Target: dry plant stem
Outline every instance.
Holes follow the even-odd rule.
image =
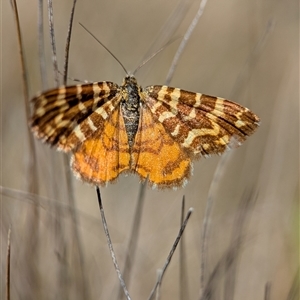
[[[38,207],[46,211],[52,212],[50,209],[53,203],[57,206],[58,206],[60,211],[63,211],[67,213],[72,209],[73,209],[59,201],[46,197],[27,192],[25,192],[21,190],[13,189],[6,187],[0,186],[0,196],[4,196],[23,202],[25,201],[31,205],[37,206]]]
[[[190,38],[192,33],[196,26],[201,16],[202,15],[207,2],[207,0],[201,0],[199,8],[187,31],[184,36],[182,41],[177,51],[171,64],[171,66],[169,70],[165,84],[169,85],[172,78],[174,74],[176,67],[181,56],[187,43]]]
[[[176,40],[180,38],[178,37],[171,39],[169,42],[164,45],[159,49],[157,50],[143,61],[138,66],[132,73],[134,75],[135,75],[137,71],[141,68],[156,56],[162,51],[169,45],[176,41]]]
[[[185,207],[185,195],[183,195],[182,201],[181,212],[180,225],[182,225],[184,221]]]
[[[49,34],[52,47],[52,59],[53,63],[54,79],[56,83],[56,87],[60,85],[58,76],[56,76],[56,70],[58,70],[57,62],[56,49],[56,44],[54,32],[54,22],[53,11],[52,0],[48,0],[48,5],[47,9],[48,15]],[[65,232],[62,227],[61,220],[57,219],[55,223],[55,236],[57,243],[61,249],[61,253],[65,253],[66,245],[66,241],[64,235]],[[59,196],[59,189],[56,185],[54,180],[52,180],[51,183],[52,186],[51,189],[52,190],[54,199],[57,199]],[[66,271],[61,263],[58,279],[59,282],[62,282],[66,276],[65,275]],[[50,164],[51,170],[51,174],[55,174],[56,171],[54,157],[52,156],[50,157],[51,161]],[[55,214],[59,215],[60,213],[58,207],[54,205],[54,209],[56,210]],[[57,293],[63,297],[67,297],[65,294],[61,295],[62,291],[57,291]],[[44,57],[40,56],[39,60],[42,61]],[[39,28],[39,31],[42,32],[44,28]],[[46,69],[43,71],[45,72],[44,76],[46,76]],[[39,37],[43,39],[43,34]],[[43,51],[38,54],[42,55]],[[63,258],[66,260],[66,257]],[[46,87],[47,89],[47,82]]]
[[[235,257],[236,250],[240,245],[241,241],[235,241],[235,242],[229,245],[229,247],[219,260],[210,274],[208,278],[207,282],[203,291],[200,299],[202,300],[213,299],[220,299],[220,295],[218,292],[220,289],[220,282],[221,282],[224,275],[224,271],[223,273],[224,267],[228,261],[234,262],[236,259],[236,255]],[[226,299],[223,296],[222,299]],[[231,300],[232,298],[233,297],[229,298]]]
[[[137,204],[134,216],[134,220],[132,226],[131,232],[129,240],[129,246],[127,247],[126,256],[125,262],[123,270],[123,277],[128,287],[130,284],[130,278],[132,267],[133,264],[136,256],[135,254],[137,249],[137,245],[139,237],[139,233],[141,226],[140,226],[142,215],[145,197],[145,195],[147,184],[147,180],[146,180],[140,185],[140,189],[137,201]],[[122,299],[123,292],[122,287],[120,287],[119,292],[118,299]]]
[[[72,226],[75,244],[76,247],[74,248],[77,252],[79,264],[79,268],[78,277],[79,277],[78,284],[76,285],[81,297],[85,299],[89,299],[89,290],[87,287],[86,276],[84,276],[84,272],[83,268],[84,264],[82,245],[80,235],[78,230],[79,226],[76,211],[75,209],[69,209],[68,211],[70,215],[73,222],[73,226]],[[53,14],[52,1],[48,1],[49,27],[52,47],[53,61],[53,66],[56,85],[59,85],[58,69],[56,55],[56,46],[54,32],[54,23]],[[67,156],[63,156],[63,161],[66,172],[65,171],[66,177],[67,191],[69,207],[75,207],[75,202],[74,191],[70,171],[69,164]],[[44,65],[45,57],[44,50],[43,41],[44,39],[42,22],[39,22],[40,56],[40,63]],[[57,238],[60,237],[59,245],[65,245],[63,235],[64,230],[62,229],[59,221],[56,226],[58,231]],[[59,275],[62,277],[58,280],[64,280],[66,276],[64,273],[63,267]],[[41,67],[41,73],[42,78],[46,78],[46,70]],[[42,9],[42,3],[39,7],[40,11],[39,14],[41,19],[43,14]],[[55,192],[55,199],[57,199],[58,195],[56,192],[58,188],[52,188]],[[68,61],[68,53],[66,53],[65,61]],[[71,33],[69,32],[68,38],[70,39]],[[46,82],[43,86],[43,89],[45,89]],[[69,39],[66,44],[70,44]],[[55,208],[60,209],[56,205]],[[60,214],[59,210],[56,214]],[[70,18],[73,19],[73,14]],[[64,249],[62,252],[65,253]]]
[[[86,80],[82,80],[80,79],[74,78],[67,76],[67,79],[72,81],[79,82],[82,84],[83,83],[93,83],[93,81]],[[64,76],[64,73],[60,71],[59,72],[60,75]]]
[[[235,290],[237,273],[238,267],[238,260],[240,256],[242,241],[244,235],[244,231],[246,223],[251,214],[252,210],[251,209],[255,202],[255,198],[253,194],[252,190],[244,192],[241,198],[240,202],[232,228],[232,231],[230,245],[236,245],[232,247],[232,255],[234,255],[234,259],[230,257],[226,260],[225,265],[225,273],[223,293],[224,293],[223,299],[233,299]]]
[[[28,212],[26,216],[27,226],[27,230],[23,237],[25,241],[32,245],[36,246],[30,249],[26,248],[24,251],[24,257],[28,258],[25,263],[27,263],[26,274],[23,274],[25,278],[28,278],[28,286],[30,286],[33,281],[36,286],[40,286],[40,279],[35,268],[31,268],[33,261],[38,264],[39,262],[39,242],[37,230],[40,218],[39,211],[36,207]],[[29,94],[27,74],[25,62],[25,57],[23,51],[23,46],[18,12],[16,0],[12,0],[11,3],[16,23],[19,48],[20,54],[23,83],[24,99],[25,103],[26,119],[29,119],[30,114],[29,101]],[[35,162],[36,160],[36,151],[34,145],[33,135],[29,132],[29,128],[27,125],[27,129],[29,148],[29,153],[28,157],[26,182],[27,185],[26,190],[33,194],[37,194],[38,186],[37,170]],[[32,295],[30,289],[25,287],[22,291],[22,297],[27,298]]]
[[[179,270],[179,290],[180,298],[181,300],[188,299],[189,299],[188,289],[186,285],[188,281],[187,276],[187,265],[186,260],[185,241],[184,236],[182,236],[181,242],[179,246],[179,265],[180,263]],[[185,196],[183,196],[182,202],[181,213],[181,217],[180,224],[182,225],[184,221],[185,209]]]
[[[69,57],[69,51],[71,38],[73,21],[74,17],[75,8],[77,0],[74,0],[73,3],[70,19],[69,25],[67,38],[65,50],[65,54],[64,71],[64,75],[63,82],[65,86],[67,82],[68,67]]]
[[[253,195],[250,191],[250,193],[245,193],[241,200],[240,206],[233,226],[233,230],[232,237],[230,243],[230,247],[218,262],[210,274],[208,279],[203,287],[201,291],[200,300],[209,299],[213,299],[218,296],[215,295],[216,291],[220,290],[220,284],[221,280],[225,275],[224,285],[221,289],[223,293],[222,299],[233,299],[234,295],[237,264],[242,243],[243,232],[247,218],[249,214],[249,209],[253,203]]]
[[[116,257],[112,244],[108,228],[104,212],[104,208],[103,208],[101,196],[100,191],[100,189],[97,185],[96,189],[99,206],[101,215],[102,222],[103,226],[110,252],[114,265],[116,271],[121,285],[123,289],[125,295],[127,299],[127,300],[131,300],[131,298],[127,289],[126,285],[124,281],[119,267],[117,261]]]
[[[84,265],[84,258],[81,239],[80,234],[78,228],[80,228],[78,219],[77,214],[75,210],[70,210],[70,213],[73,224],[72,228],[73,230],[75,245],[77,246],[79,265],[80,275],[80,279],[79,281],[80,285],[79,289],[82,294],[81,296],[85,299],[89,299],[90,298],[88,285],[87,280],[85,274]],[[69,159],[67,155],[64,155],[63,159],[66,177],[66,182],[68,194],[68,202],[71,207],[75,207],[75,199],[74,190],[71,171],[69,165]],[[69,57],[70,41],[71,41],[72,27],[74,16],[75,8],[77,0],[74,0],[70,18],[67,38],[66,42],[65,53],[64,71],[63,78],[65,86],[67,82],[67,77]]]
[[[13,9],[17,31],[18,40],[20,55],[22,73],[23,83],[23,87],[24,103],[26,111],[26,119],[28,120],[30,116],[29,99],[29,94],[27,74],[24,55],[23,50],[23,45],[21,33],[20,24],[17,5],[16,0],[11,0],[11,4]],[[28,174],[30,174],[29,179],[28,190],[33,193],[35,193],[37,188],[36,179],[37,181],[37,172],[36,167],[34,163],[36,160],[36,153],[34,145],[33,135],[30,132],[28,127],[27,127],[29,146],[29,153]]]
[[[156,295],[155,300],[159,300],[160,299],[160,295],[161,281],[160,282],[160,283],[157,287],[156,291]],[[157,279],[159,282],[160,277],[161,279],[162,274],[162,270],[160,269],[158,269],[157,272]]]
[[[23,238],[30,243],[35,245],[34,249],[29,250],[29,248],[25,250],[24,257],[31,257],[26,263],[28,264],[27,273],[25,277],[29,278],[29,280],[39,286],[39,278],[36,271],[30,267],[32,263],[33,257],[34,257],[36,263],[39,259],[38,251],[39,243],[38,235],[36,229],[39,223],[39,212],[36,208],[33,210],[28,212],[27,218],[30,222],[29,223],[27,234]],[[25,103],[26,119],[29,119],[30,114],[28,85],[27,74],[24,55],[23,50],[23,46],[20,25],[17,6],[16,1],[12,0],[11,3],[13,9],[17,31],[21,63],[23,83],[24,99]],[[27,184],[26,191],[27,189],[30,193],[37,194],[38,184],[37,171],[35,162],[36,160],[36,149],[35,151],[33,136],[30,132],[28,127],[27,127],[29,150],[27,169],[28,178],[26,182]],[[23,295],[26,299],[32,293],[26,287],[23,291]]]
[[[153,296],[156,291],[157,287],[161,284],[162,280],[167,268],[171,261],[173,255],[181,238],[186,226],[189,219],[193,211],[193,208],[190,208],[187,213],[186,217],[183,222],[180,229],[175,241],[167,258],[164,266],[162,269],[161,275],[158,279],[154,287],[151,292],[149,297],[148,300],[151,300]]]
[[[11,263],[10,265],[11,259],[11,229],[10,227],[8,231],[7,244],[7,264],[6,281],[6,300],[10,300],[10,269]]]
[[[84,267],[85,265],[84,255],[82,245],[82,241],[81,236],[79,230],[80,226],[76,209],[69,209],[70,215],[73,222],[73,226],[72,226],[74,238],[74,244],[76,245],[78,253],[79,266],[80,278],[79,282],[80,286],[79,289],[82,294],[83,299],[90,299],[90,294],[87,280],[86,271]],[[64,155],[63,160],[65,169],[67,190],[68,192],[68,199],[69,207],[75,208],[75,199],[74,190],[71,171],[69,164],[69,159],[67,155]]]
[[[271,300],[270,296],[271,288],[271,283],[269,282],[268,281],[265,285],[265,287],[264,300]]]
[[[56,219],[56,210],[59,210],[61,212],[57,218],[61,219],[62,218],[66,218],[68,219],[70,215],[73,211],[83,219],[83,222],[89,222],[96,227],[99,221],[99,218],[94,217],[87,213],[78,209],[77,207],[70,206],[69,204],[65,203],[60,200],[55,199],[34,194],[18,190],[0,186],[0,196],[5,196],[24,203],[24,202],[30,205],[37,206],[41,210],[49,214]],[[2,203],[0,201],[0,208]],[[52,210],[54,206],[55,210]]]
[[[21,65],[23,84],[23,91],[25,103],[26,113],[27,120],[28,119],[30,115],[29,104],[29,98],[28,83],[27,74],[23,50],[23,45],[21,33],[18,11],[16,0],[11,0],[11,3],[15,19],[15,21],[17,29],[17,33],[19,49],[20,53]]]
[[[42,90],[45,90],[47,86],[46,70],[45,63],[46,59],[45,58],[45,53],[44,48],[45,50],[44,41],[44,27],[43,8],[43,0],[39,0],[38,3],[38,38],[39,56],[39,60],[40,72],[42,84]]]
[[[246,84],[248,84],[249,80],[250,75],[251,77],[251,72],[249,72],[249,67],[253,68],[256,61],[266,41],[270,34],[273,30],[275,25],[275,21],[272,19],[270,19],[267,24],[265,30],[262,35],[261,37],[256,44],[253,50],[249,55],[242,68],[238,75],[231,92],[230,95],[230,99],[235,99],[242,89],[245,89]]]
[[[52,0],[48,0],[48,9],[49,25],[50,35],[52,50],[52,56],[54,75],[55,81],[57,86],[59,86],[59,77],[58,68],[56,51],[56,47],[54,31],[53,11],[53,9]]]
[[[170,37],[172,37],[182,22],[186,14],[186,13],[190,7],[191,0],[180,0],[174,9],[171,13],[167,20],[161,28],[155,40],[149,48],[148,50],[141,61],[142,62],[150,56],[162,45],[169,41]]]
[[[203,299],[203,294],[205,281],[206,265],[207,245],[209,230],[209,224],[211,212],[213,206],[214,200],[213,196],[217,189],[218,184],[225,170],[225,165],[230,155],[226,154],[222,156],[215,172],[215,174],[210,187],[205,211],[204,216],[202,227],[201,244],[201,254],[200,252],[201,257],[200,278],[200,299]]]
[[[206,266],[205,268],[206,261],[207,245],[208,229],[210,215],[213,204],[213,200],[212,196],[218,181],[217,178],[218,176],[220,179],[220,171],[223,167],[224,161],[223,162],[223,156],[215,173],[216,175],[212,182],[210,189],[210,195],[208,197],[202,231],[202,246],[201,257],[202,255],[201,262],[201,273],[200,284],[201,288],[200,295],[200,299],[203,299],[204,286],[205,282],[205,278]],[[234,87],[231,94],[231,98],[235,98],[238,91],[236,87],[241,86],[242,79],[244,78],[244,74],[250,64],[255,58],[260,51],[266,40],[274,25],[274,21],[270,20],[262,37],[258,42],[255,47],[245,64],[237,79]],[[234,287],[227,284],[225,284],[225,293],[232,294],[233,290],[229,287]],[[237,247],[239,246],[239,243],[236,243]],[[241,228],[240,226],[236,228]],[[239,237],[241,236],[241,231]]]
[[[300,272],[299,267],[296,273],[291,287],[289,291],[288,295],[286,299],[289,300],[298,300],[300,295],[299,287],[300,279]]]

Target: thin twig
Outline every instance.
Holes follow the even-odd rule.
[[[286,299],[289,300],[298,300],[299,298],[299,293],[300,271],[299,266],[294,277],[294,279],[289,291],[288,295]]]
[[[95,81],[85,80],[74,78],[67,76],[67,79],[73,81],[83,83],[92,83]],[[59,70],[59,74],[63,76],[64,76],[64,73],[60,71]]]
[[[102,201],[99,187],[97,185],[96,189],[98,200],[101,216],[103,226],[110,252],[113,262],[114,266],[116,271],[121,285],[123,289],[125,295],[128,300],[131,300],[131,298],[127,289],[126,285],[124,281],[119,267],[117,261],[116,257],[112,244],[108,228],[106,220],[102,203]]]
[[[137,204],[134,215],[134,220],[132,226],[131,233],[129,239],[129,245],[126,252],[126,256],[123,271],[123,276],[124,280],[127,284],[129,287],[130,281],[131,276],[130,278],[133,263],[136,256],[135,254],[137,249],[137,244],[139,236],[139,234],[141,226],[140,226],[142,215],[143,208],[145,200],[145,195],[147,184],[147,180],[144,180],[140,186],[140,189],[137,201]],[[120,287],[119,292],[118,299],[121,299],[121,296],[123,293],[122,287]]]
[[[250,67],[254,68],[254,64],[265,43],[270,34],[273,30],[275,26],[275,22],[273,18],[272,18],[268,20],[268,21],[264,31],[260,38],[257,42],[254,48],[249,55],[240,71],[234,84],[232,90],[230,94],[230,99],[234,99],[238,97],[238,93],[239,93],[241,89],[244,89],[245,85],[249,83],[249,79],[250,75],[249,69]]]
[[[220,279],[222,278],[223,274],[222,270],[224,269],[224,265],[229,261],[235,262],[234,261],[236,260],[235,251],[236,248],[239,247],[242,242],[241,238],[239,241],[234,241],[229,247],[219,260],[213,269],[208,278],[207,283],[201,294],[200,300],[217,299],[221,297],[217,297],[216,294],[218,290],[218,284],[221,280]],[[226,298],[221,298],[224,299]],[[233,298],[228,298],[231,299]]]
[[[185,208],[185,197],[183,194],[182,202],[181,211],[180,224],[182,225],[184,220]]]
[[[71,218],[73,222],[73,231],[75,243],[77,247],[79,263],[80,275],[80,292],[82,292],[82,298],[86,299],[90,298],[88,285],[86,276],[85,275],[84,264],[85,266],[81,238],[78,228],[80,228],[77,214],[76,210],[70,210]],[[77,0],[74,0],[71,12],[66,43],[65,50],[64,72],[63,77],[63,85],[67,83],[69,56],[71,38],[72,32],[72,28],[74,16],[75,9]],[[75,207],[75,199],[73,183],[71,171],[69,165],[69,159],[66,155],[63,157],[63,161],[66,172],[65,171],[66,177],[66,181],[68,200],[70,207]]]
[[[48,0],[48,9],[49,25],[50,35],[52,50],[52,56],[54,75],[55,81],[57,86],[59,86],[59,76],[57,60],[56,46],[55,39],[54,28],[53,9],[52,0]]]
[[[164,267],[163,266],[162,271],[161,275],[158,279],[153,289],[152,290],[148,299],[151,300],[157,288],[161,283],[166,270],[170,263],[173,255],[181,238],[186,226],[189,219],[193,211],[193,208],[190,208],[187,213],[186,217],[182,224],[178,234],[175,241],[167,258]]]
[[[30,116],[29,97],[29,93],[27,73],[26,68],[23,44],[22,40],[20,24],[17,5],[16,0],[11,0],[11,4],[13,9],[17,31],[18,41],[20,54],[21,66],[23,82],[23,89],[24,103],[26,114],[26,119],[28,120]],[[26,126],[28,135],[29,147],[28,168],[27,173],[31,175],[29,177],[28,175],[29,181],[27,190],[33,193],[37,192],[37,171],[35,163],[36,159],[36,151],[34,145],[34,140],[33,136],[30,132],[28,126]]]
[[[180,45],[175,55],[168,73],[165,85],[169,85],[171,80],[173,76],[179,60],[186,46],[188,41],[198,22],[200,18],[203,13],[207,0],[201,0],[199,8],[187,31],[186,32]]]
[[[168,41],[170,40],[170,37],[172,37],[184,19],[186,15],[186,12],[189,10],[190,6],[191,0],[180,0],[174,8],[174,9],[166,20],[164,24],[160,29],[155,40],[145,53],[141,61],[142,62],[154,52],[155,52],[155,50],[159,48]]]
[[[200,252],[201,257],[200,278],[200,299],[203,299],[203,294],[205,281],[206,269],[206,264],[207,246],[209,230],[209,225],[211,212],[214,202],[214,198],[213,196],[215,192],[219,182],[222,177],[225,170],[225,165],[228,160],[229,156],[228,154],[222,156],[220,161],[214,174],[214,178],[212,180],[209,191],[206,206],[202,227],[201,244],[201,254]]]
[[[54,218],[58,218],[60,219],[65,218],[69,220],[70,213],[76,212],[76,214],[80,216],[80,219],[83,219],[84,223],[87,222],[91,223],[95,228],[99,222],[99,218],[94,217],[87,213],[79,209],[75,206],[71,206],[71,205],[59,199],[54,199],[26,192],[19,190],[11,189],[0,185],[0,196],[5,196],[11,198],[15,200],[20,201],[20,203],[26,203],[37,207]],[[2,203],[0,200],[0,209]],[[57,211],[59,211],[59,215],[57,215]],[[55,208],[55,210],[52,209]]]
[[[156,295],[155,300],[159,300],[160,298],[160,293],[161,281],[160,279],[162,275],[162,271],[163,270],[159,269],[157,271],[157,279],[160,284],[158,285],[156,291]]]
[[[85,266],[84,252],[82,246],[82,240],[81,235],[79,229],[80,227],[78,215],[78,211],[75,209],[69,209],[70,216],[73,223],[72,226],[74,237],[74,241],[77,248],[78,254],[79,265],[80,281],[79,279],[80,287],[80,291],[82,294],[83,299],[90,299],[90,294],[88,286],[88,278],[87,278],[84,266]],[[71,171],[69,164],[69,159],[67,155],[64,155],[63,158],[64,165],[66,172],[65,171],[66,177],[66,184],[68,199],[69,207],[76,207],[75,202],[74,188],[73,183]]]
[[[22,237],[31,245],[35,245],[32,249],[26,248],[24,253],[24,257],[28,258],[26,262],[27,266],[25,269],[27,274],[22,274],[29,280],[28,287],[30,286],[32,282],[38,286],[40,286],[39,278],[37,275],[37,270],[31,267],[33,261],[38,264],[39,262],[39,251],[38,253],[39,246],[39,242],[38,235],[36,229],[39,222],[39,210],[35,208],[35,209],[29,212],[26,217],[31,221],[27,225],[27,229],[26,234]],[[26,115],[26,119],[28,120],[30,116],[29,97],[29,92],[27,74],[24,51],[22,40],[20,24],[17,5],[16,0],[12,0],[11,3],[13,10],[17,29],[18,43],[20,54],[22,75],[23,81],[24,102]],[[27,135],[29,147],[26,170],[27,176],[24,177],[28,179],[26,182],[27,185],[26,190],[32,193],[37,194],[38,188],[37,165],[35,164],[36,158],[36,152],[34,144],[34,140],[33,136],[30,132],[29,127],[25,125],[27,129],[28,137]],[[28,298],[30,293],[29,288],[24,288],[22,291],[22,295],[24,298]],[[36,298],[40,298],[38,294]]]
[[[73,3],[72,12],[71,10],[71,15],[69,23],[68,33],[66,42],[65,53],[64,70],[64,75],[63,82],[66,86],[67,80],[68,69],[69,57],[69,51],[71,39],[72,29],[74,15],[75,9],[76,4],[77,0],[74,0]]]
[[[25,102],[26,114],[27,119],[29,119],[30,114],[29,105],[28,106],[29,100],[29,96],[28,81],[26,68],[23,49],[23,43],[21,33],[18,11],[16,0],[11,0],[11,4],[13,9],[15,20],[16,25],[17,29],[17,33],[19,48],[21,62],[21,66],[23,83],[23,90],[24,98]]]
[[[11,229],[10,227],[8,231],[7,244],[7,265],[6,282],[6,300],[10,300],[10,273],[11,267],[10,269],[11,263]]]
[[[224,299],[233,299],[235,290],[237,274],[238,264],[238,260],[240,256],[242,240],[244,233],[246,223],[251,214],[251,207],[253,207],[256,197],[252,194],[254,194],[252,190],[248,191],[245,191],[242,196],[240,202],[232,228],[232,235],[230,245],[237,245],[234,247],[232,247],[232,254],[234,257],[234,259],[228,259],[225,264],[225,275],[223,292],[224,294]]]
[[[186,264],[186,259],[185,242],[184,236],[182,236],[180,245],[179,246],[179,265],[180,263],[179,270],[179,282],[180,298],[181,300],[185,299],[189,299],[188,292],[188,288],[187,290],[186,285],[188,281],[187,277]],[[185,196],[183,196],[182,202],[181,213],[181,217],[180,224],[182,225],[184,220],[185,210]]]
[[[40,72],[42,84],[42,90],[45,90],[47,86],[46,70],[45,61],[46,61],[45,56],[44,36],[44,26],[43,7],[43,0],[39,0],[38,3],[38,40],[39,56],[39,60]]]
[[[156,56],[168,46],[174,42],[178,39],[180,38],[178,37],[172,39],[171,40],[153,53],[139,64],[137,68],[131,73],[134,75],[135,75],[137,71],[150,61],[152,59]]]

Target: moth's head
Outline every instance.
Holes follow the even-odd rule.
[[[135,77],[133,76],[135,75],[128,75],[124,78],[123,83],[122,85],[124,86],[127,85],[137,85],[137,81]]]

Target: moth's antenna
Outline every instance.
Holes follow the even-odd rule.
[[[134,75],[139,69],[147,63],[158,54],[163,50],[169,45],[181,37],[177,37],[171,40],[163,46],[158,50],[151,55],[151,56],[147,58],[136,68],[132,74]]]
[[[81,23],[79,21],[79,23],[93,38],[101,44],[103,48],[107,50],[108,54],[109,52],[110,54],[120,65],[123,69],[127,75],[129,74],[125,67],[124,66],[120,61],[106,46],[93,34]]]

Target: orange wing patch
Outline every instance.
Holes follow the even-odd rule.
[[[119,107],[113,111],[111,115],[104,124],[103,131],[96,131],[91,138],[86,139],[75,152],[72,157],[71,164],[73,170],[79,178],[87,182],[94,184],[106,185],[109,182],[117,178],[120,173],[130,168],[130,159],[128,143],[124,122],[122,117],[120,117],[120,107]]]
[[[176,187],[183,186],[186,182],[191,172],[191,162],[189,157],[180,148],[179,144],[172,139],[166,131],[161,123],[154,119],[152,113],[144,104],[141,108],[140,122],[131,155],[132,159],[131,166],[131,170],[137,172],[142,179],[148,178],[150,185],[157,186],[161,188],[168,187]]]

